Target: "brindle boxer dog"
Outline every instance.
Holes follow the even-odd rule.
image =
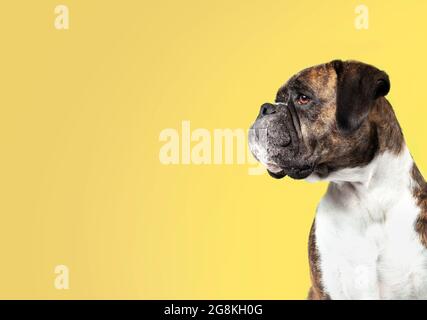
[[[390,90],[390,81],[386,73],[370,65],[359,62],[335,60],[331,62],[306,69],[295,75],[278,91],[275,103],[266,103],[262,105],[258,116],[249,133],[249,143],[252,152],[274,178],[282,178],[287,175],[292,178],[313,181],[325,180],[330,182],[326,193],[319,203],[309,238],[309,257],[312,285],[309,292],[309,299],[427,299],[427,186],[407,148],[400,127],[390,104],[385,97]]]

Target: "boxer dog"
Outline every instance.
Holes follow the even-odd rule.
[[[275,102],[263,104],[249,134],[250,149],[257,160],[265,165],[270,175],[275,178],[289,177],[311,181],[329,181],[327,192],[319,203],[309,237],[309,262],[312,285],[309,291],[308,299],[427,299],[427,185],[411,156],[392,108],[386,97],[390,89],[390,82],[387,74],[373,66],[359,62],[334,60],[334,61],[309,68],[298,73],[279,89]]]

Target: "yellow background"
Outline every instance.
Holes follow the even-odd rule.
[[[386,70],[391,78],[392,88],[389,97],[396,111],[412,153],[422,171],[427,171],[427,152],[425,148],[427,109],[425,101],[427,65],[426,27],[427,1],[363,1],[369,7],[369,30],[356,30],[354,25],[356,1],[227,1],[94,1],[8,1],[0,4],[0,107],[1,154],[0,161],[0,298],[128,298],[132,299],[181,298],[304,299],[309,286],[307,237],[317,204],[327,185],[248,175],[249,165],[191,165],[165,166],[159,162],[159,132],[165,128],[180,129],[182,120],[190,120],[192,128],[249,128],[262,102],[273,100],[277,88],[294,73],[303,68],[337,58],[362,60]],[[70,269],[70,290],[62,291],[54,289],[54,266],[65,263]],[[70,10],[70,29],[62,32],[54,28],[54,7],[58,4],[68,5]]]

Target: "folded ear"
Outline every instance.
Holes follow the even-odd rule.
[[[357,62],[344,62],[340,60],[335,60],[331,62],[336,72],[337,79],[336,121],[339,129],[346,133],[351,132],[359,128],[363,121],[367,116],[371,107],[377,98],[387,95],[390,89],[390,83],[388,75],[384,72],[370,65]]]

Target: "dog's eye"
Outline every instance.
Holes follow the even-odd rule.
[[[300,105],[305,105],[309,103],[311,99],[308,96],[301,94],[300,93],[297,97],[296,102]]]

